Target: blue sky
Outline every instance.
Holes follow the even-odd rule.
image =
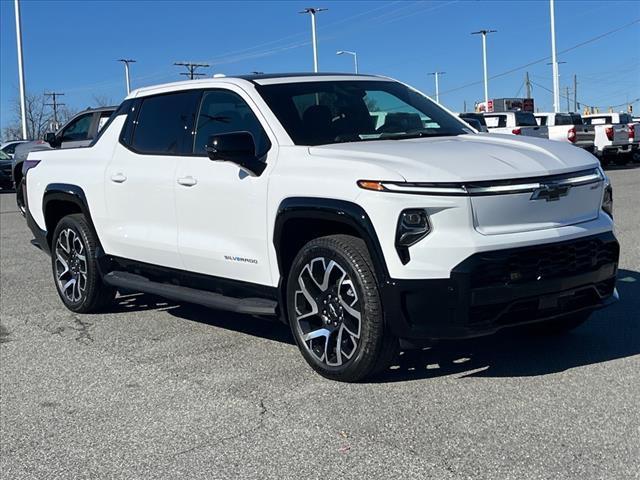
[[[352,57],[334,55],[338,49],[358,51],[361,72],[390,75],[433,95],[433,77],[426,75],[433,70],[447,71],[441,79],[441,102],[454,110],[462,110],[464,100],[470,106],[482,97],[481,39],[469,33],[484,27],[499,30],[488,38],[489,75],[502,73],[550,55],[549,12],[548,1],[359,1],[265,2],[115,1],[21,1],[25,68],[27,90],[38,94],[49,89],[65,93],[64,101],[78,110],[94,104],[94,94],[119,103],[125,94],[123,67],[114,60],[125,56],[139,61],[132,68],[132,87],[180,80],[180,68],[173,66],[173,61],[204,61],[214,65],[205,72],[231,74],[312,70],[309,17],[296,13],[308,5],[330,9],[318,15],[319,61],[320,71],[352,71]],[[560,55],[560,87],[572,86],[574,73],[578,75],[578,99],[584,103],[606,107],[640,97],[640,22]],[[622,1],[555,1],[558,52],[640,19],[640,2]],[[13,1],[0,0],[0,126],[6,125],[12,117],[10,105],[17,94],[18,82]],[[551,109],[551,69],[546,60],[489,81],[490,98],[524,95],[524,71],[530,72],[536,104],[541,110]],[[640,102],[635,102],[635,110],[640,112]]]

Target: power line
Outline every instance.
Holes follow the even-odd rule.
[[[53,126],[52,130],[57,130],[59,127],[58,121],[57,119],[58,107],[66,105],[63,103],[59,103],[57,100],[58,97],[64,95],[64,93],[56,92],[44,92],[44,96],[52,99],[51,103],[44,104],[52,107],[53,111]]]
[[[624,29],[634,25],[635,24],[640,23],[640,19],[635,19],[633,21],[615,29],[608,31],[586,40],[557,53],[559,54],[563,54],[593,42]],[[547,56],[542,58],[508,70],[492,76],[489,79],[493,79],[508,75],[528,67],[534,65],[547,61],[551,56]],[[453,92],[477,85],[482,83],[482,79],[481,81],[476,81],[450,89],[440,93],[445,94]]]
[[[183,66],[187,68],[187,72],[181,72],[180,75],[188,76],[190,80],[192,80],[197,77],[205,76],[204,72],[203,74],[195,71],[199,68],[207,68],[211,66],[206,63],[184,62],[174,62],[174,66]]]

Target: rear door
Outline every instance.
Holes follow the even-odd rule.
[[[179,251],[185,268],[189,271],[252,283],[271,285],[271,278],[268,254],[270,244],[267,235],[267,192],[269,172],[277,156],[277,143],[249,96],[241,89],[231,84],[222,89],[208,90],[203,93],[195,128],[192,133],[192,156],[182,158],[179,162],[175,177]],[[213,161],[208,158],[205,148],[210,136],[239,131],[249,131],[255,140],[257,156],[268,165],[260,176],[252,176],[235,164],[227,161]]]
[[[177,166],[188,147],[186,141],[193,127],[195,111],[200,92],[195,90],[145,97],[134,103],[124,126],[120,141],[115,147],[112,159],[105,172],[105,197],[108,213],[103,235],[107,236],[108,254],[147,263],[175,268],[182,268],[177,246],[177,224],[175,204],[175,175]]]

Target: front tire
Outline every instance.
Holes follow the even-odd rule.
[[[82,214],[75,214],[64,217],[58,224],[54,232],[51,249],[52,267],[54,281],[59,295],[65,306],[70,310],[77,313],[89,313],[101,310],[113,301],[116,291],[103,283],[97,266],[96,255],[98,240],[92,228]]]
[[[287,287],[287,312],[293,335],[302,354],[312,368],[326,378],[347,382],[355,382],[380,372],[388,366],[397,351],[398,341],[387,329],[384,322],[380,295],[370,257],[365,244],[361,239],[346,235],[334,235],[311,240],[298,253],[289,272]]]

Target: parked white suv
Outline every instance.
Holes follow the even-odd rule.
[[[549,112],[545,113],[541,112],[535,114],[536,121],[539,125],[548,127],[548,136],[550,140],[566,142],[571,143],[594,154],[594,141],[595,135],[593,126],[585,125],[580,114],[576,113],[557,113]]]
[[[489,113],[483,113],[488,131],[491,133],[507,134],[548,139],[548,128],[545,126],[539,126],[532,112],[515,111],[513,112]]]
[[[393,358],[401,338],[416,343],[424,339],[459,338],[490,334],[504,327],[532,323],[550,331],[571,328],[584,321],[592,311],[617,299],[615,284],[619,247],[613,233],[611,188],[595,157],[572,146],[544,140],[474,133],[463,122],[414,89],[385,77],[295,74],[208,79],[145,88],[132,92],[91,147],[31,153],[26,178],[27,220],[41,248],[51,253],[54,281],[63,303],[74,312],[91,312],[110,304],[117,290],[140,291],[236,312],[277,316],[289,325],[304,357],[322,376],[352,382],[383,370]],[[375,127],[382,112],[385,122]]]

